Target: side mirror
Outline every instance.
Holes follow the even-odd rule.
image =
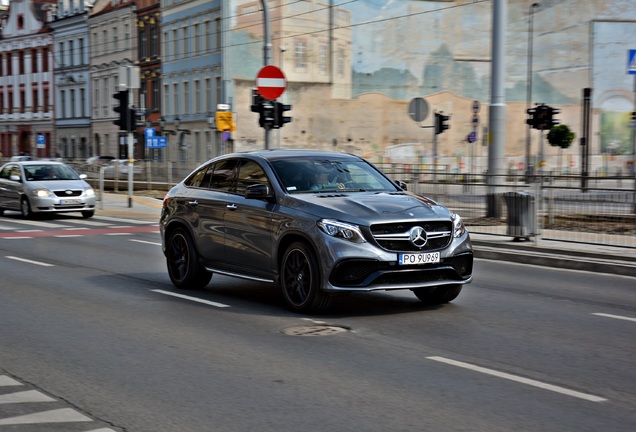
[[[406,191],[407,189],[407,183],[403,181],[399,180],[395,180],[395,184],[402,189]]]
[[[79,178],[83,180],[87,178],[87,175],[85,174],[79,174]]]
[[[248,186],[245,192],[245,198],[252,199],[267,199],[273,197],[269,186],[265,184],[256,184]]]
[[[22,181],[21,180],[20,176],[16,175],[10,175],[10,180],[20,182],[18,181]]]

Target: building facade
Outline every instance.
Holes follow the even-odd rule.
[[[11,2],[8,12],[3,18],[0,45],[0,149],[5,156],[27,154],[39,157],[51,157],[57,155],[54,121],[53,36],[47,25],[54,19],[56,2],[41,0],[16,0]]]
[[[94,5],[89,15],[88,22],[90,45],[91,96],[92,147],[95,154],[104,156],[113,156],[117,158],[128,158],[127,133],[121,131],[113,122],[119,115],[113,111],[117,101],[112,97],[117,91],[124,90],[129,86],[137,58],[136,6],[134,0],[98,0]],[[142,158],[144,149],[137,143],[134,148],[132,157]],[[130,100],[134,100],[140,89],[134,88]]]
[[[54,51],[55,115],[54,121],[56,132],[56,145],[58,155],[64,158],[75,159],[85,159],[98,153],[91,136],[90,95],[90,60],[88,22],[88,14],[91,8],[84,0],[58,0],[56,18],[49,25],[52,31],[55,47]]]

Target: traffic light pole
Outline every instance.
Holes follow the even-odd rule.
[[[263,10],[263,18],[264,40],[264,52],[263,59],[264,63],[263,66],[271,65],[271,47],[270,28],[269,15],[268,8],[266,0],[260,0],[261,5]],[[267,125],[264,128],[264,141],[265,149],[270,149],[270,132],[271,128]]]

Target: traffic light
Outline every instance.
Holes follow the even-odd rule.
[[[258,92],[256,88],[252,88],[252,97],[251,110],[252,112],[261,113],[262,111],[262,106],[265,100]]]
[[[534,119],[532,125],[534,129],[543,130],[549,130],[552,126],[550,125],[551,121],[551,108],[543,103],[535,108],[535,112]]]
[[[554,116],[560,113],[560,109],[549,107],[548,106],[549,110],[548,123],[546,129],[547,130],[549,130],[560,123],[560,120],[554,118]]]
[[[133,105],[129,111],[129,116],[131,129],[135,129],[138,127],[145,127],[145,118],[146,114],[145,110],[136,109]]]
[[[446,130],[450,128],[450,125],[446,124],[446,123],[450,118],[450,116],[444,115],[440,113],[435,113],[435,134],[440,134],[444,132]]]
[[[526,121],[527,124],[534,128],[536,120],[535,116],[537,111],[536,108],[531,108],[527,109],[527,111],[528,116],[529,116]]]
[[[119,105],[114,108],[114,111],[119,114],[119,118],[113,122],[115,125],[119,126],[119,130],[124,131],[129,131],[129,119],[128,106],[129,94],[128,90],[124,90],[113,94],[114,98],[119,101]]]
[[[264,102],[260,105],[261,109],[259,119],[259,126],[266,128],[272,128],[275,124],[275,103],[268,100],[264,100]]]
[[[276,117],[275,122],[275,126],[279,127],[283,127],[285,123],[290,123],[292,120],[292,118],[284,115],[285,112],[291,110],[292,106],[278,102],[275,102],[275,111]]]

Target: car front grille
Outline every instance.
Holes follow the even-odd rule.
[[[421,266],[400,266],[394,263],[365,260],[347,260],[337,264],[330,277],[330,283],[335,286],[344,287],[360,287],[426,283],[438,281],[454,281],[461,282],[471,276],[473,267],[473,253],[465,253],[459,255],[443,259],[440,263]]]
[[[452,239],[452,222],[448,221],[418,221],[412,222],[406,222],[387,224],[375,224],[370,227],[373,238],[382,249],[393,252],[423,252],[439,250],[443,249],[449,245]],[[418,247],[410,241],[409,231],[416,226],[423,228],[426,233],[427,241],[423,247]]]
[[[61,190],[53,191],[53,192],[57,197],[64,198],[81,196],[83,192],[82,190],[68,190],[64,189],[66,190]]]

